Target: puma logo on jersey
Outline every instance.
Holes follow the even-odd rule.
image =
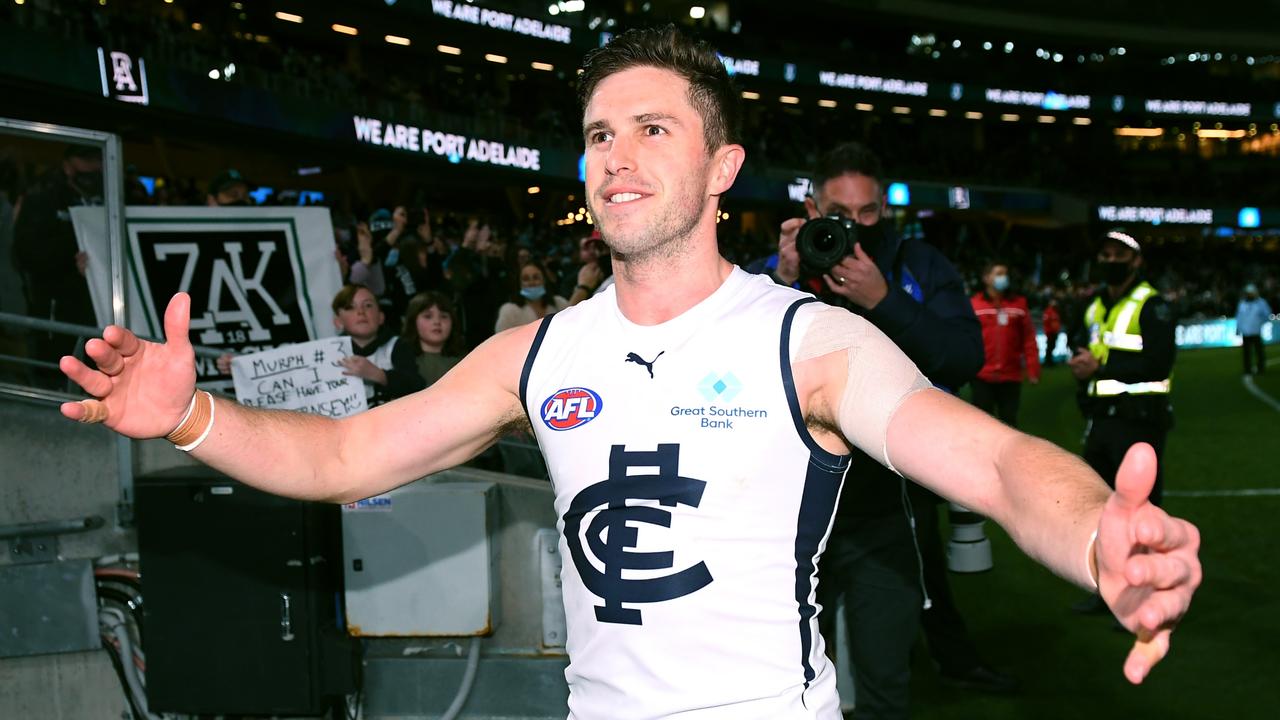
[[[637,354],[633,352],[628,354],[624,361],[625,362],[633,362],[646,368],[652,380],[654,376],[653,369],[653,365],[657,360],[666,351],[660,351],[653,361],[646,361]]]
[[[599,395],[590,389],[577,387],[561,389],[546,399],[541,406],[541,416],[544,423],[552,430],[563,431],[579,427],[598,416],[602,408],[602,401]]]

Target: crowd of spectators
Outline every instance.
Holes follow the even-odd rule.
[[[408,63],[396,49],[347,43],[344,50],[308,36],[266,37],[232,14],[210,14],[196,31],[189,15],[176,4],[134,13],[116,2],[104,7],[41,5],[8,12],[35,30],[86,43],[129,48],[197,77],[234,64],[234,82],[375,117],[574,151],[581,145],[574,75],[560,67],[554,72],[522,71],[488,63],[473,64],[436,57]],[[876,112],[858,112],[849,101],[834,109],[781,105],[768,98],[746,103],[747,172],[811,168],[815,150],[854,138],[879,148],[899,178],[962,183],[1027,186],[1074,192],[1093,200],[1140,202],[1147,199],[1257,205],[1280,204],[1280,187],[1268,181],[1272,156],[1242,153],[1242,143],[1199,142],[1189,126],[1162,137],[1119,143],[1107,127],[1077,127],[1066,122],[1039,124],[1028,111],[1020,123],[997,122],[995,111],[983,122],[964,120],[957,109],[944,118],[923,117],[924,107],[907,116],[886,113],[894,98],[878,99]],[[853,43],[853,29],[842,39],[814,45],[838,49],[845,63],[854,49],[861,71],[911,76],[942,82],[947,68],[958,73],[956,62],[978,67],[995,63],[1010,80],[1032,72],[1036,87],[1072,88],[1066,77],[1077,74],[1076,85],[1099,80],[1093,64],[1079,66],[1007,62],[998,54],[960,55],[943,64],[876,42]],[[1160,86],[1155,70],[1130,62],[1124,71],[1150,91]],[[1183,77],[1197,68],[1181,68]],[[1272,132],[1264,123],[1257,131]]]

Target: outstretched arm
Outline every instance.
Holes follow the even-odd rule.
[[[198,459],[247,484],[275,494],[304,499],[343,502],[368,497],[469,459],[493,442],[504,429],[524,419],[518,396],[518,378],[536,326],[527,326],[491,338],[431,388],[354,417],[335,420],[293,412],[256,410],[227,400],[215,399],[213,427],[206,440],[192,453]],[[164,437],[182,422],[195,388],[194,355],[188,339],[190,298],[180,293],[171,301],[165,316],[166,343],[143,342],[130,332],[112,325],[85,346],[99,370],[91,370],[75,358],[63,357],[62,370],[105,406],[105,425],[124,435],[138,439]],[[83,420],[87,412],[83,403],[65,403],[61,412],[71,419]]]
[[[1198,557],[1199,537],[1196,526],[1167,514],[1147,499],[1155,480],[1156,458],[1151,448],[1143,443],[1131,448],[1120,468],[1114,494],[1082,460],[1048,442],[1019,433],[946,393],[930,390],[917,393],[904,401],[889,423],[887,444],[890,460],[906,476],[1001,523],[1023,550],[1058,574],[1092,590],[1095,568],[1098,591],[1119,620],[1139,637],[1123,666],[1128,680],[1139,684],[1168,651],[1171,631],[1187,609],[1202,576]],[[1096,530],[1096,546],[1089,547]]]
[[[863,319],[830,308],[815,314],[794,363],[796,385],[810,428],[820,444],[835,453],[852,444],[907,477],[952,500],[998,521],[1027,553],[1058,574],[1092,590],[1096,576],[1101,596],[1124,625],[1139,637],[1125,664],[1126,677],[1138,684],[1167,652],[1171,629],[1186,611],[1201,577],[1198,532],[1190,523],[1171,517],[1148,501],[1156,470],[1154,453],[1144,444],[1131,449],[1118,474],[1115,494],[1081,459],[1043,440],[1021,434],[960,400],[931,387],[901,350]]]

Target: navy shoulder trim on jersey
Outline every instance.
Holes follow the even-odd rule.
[[[802,305],[817,301],[812,296],[795,301],[786,311],[782,325],[780,343],[780,362],[782,379],[788,404],[796,430],[802,440],[810,450],[814,461],[843,470],[850,462],[850,456],[833,454],[820,446],[809,432],[800,405],[794,382],[789,354],[791,330],[795,314]]]
[[[534,361],[547,332],[551,321],[556,313],[550,313],[543,318],[523,365],[519,387],[519,394],[522,407],[525,411],[527,417],[532,427],[532,419],[529,415],[527,399],[528,383]]]

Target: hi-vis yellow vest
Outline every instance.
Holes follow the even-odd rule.
[[[1098,359],[1101,366],[1105,366],[1111,352],[1140,352],[1144,349],[1139,321],[1142,309],[1146,302],[1157,293],[1148,282],[1141,282],[1132,289],[1129,294],[1107,310],[1099,297],[1086,310],[1085,319],[1090,331],[1089,351]],[[1090,381],[1088,389],[1089,396],[1097,397],[1111,397],[1124,394],[1135,395],[1168,394],[1171,389],[1171,377],[1162,380],[1133,383],[1126,383],[1111,379],[1101,379]]]

